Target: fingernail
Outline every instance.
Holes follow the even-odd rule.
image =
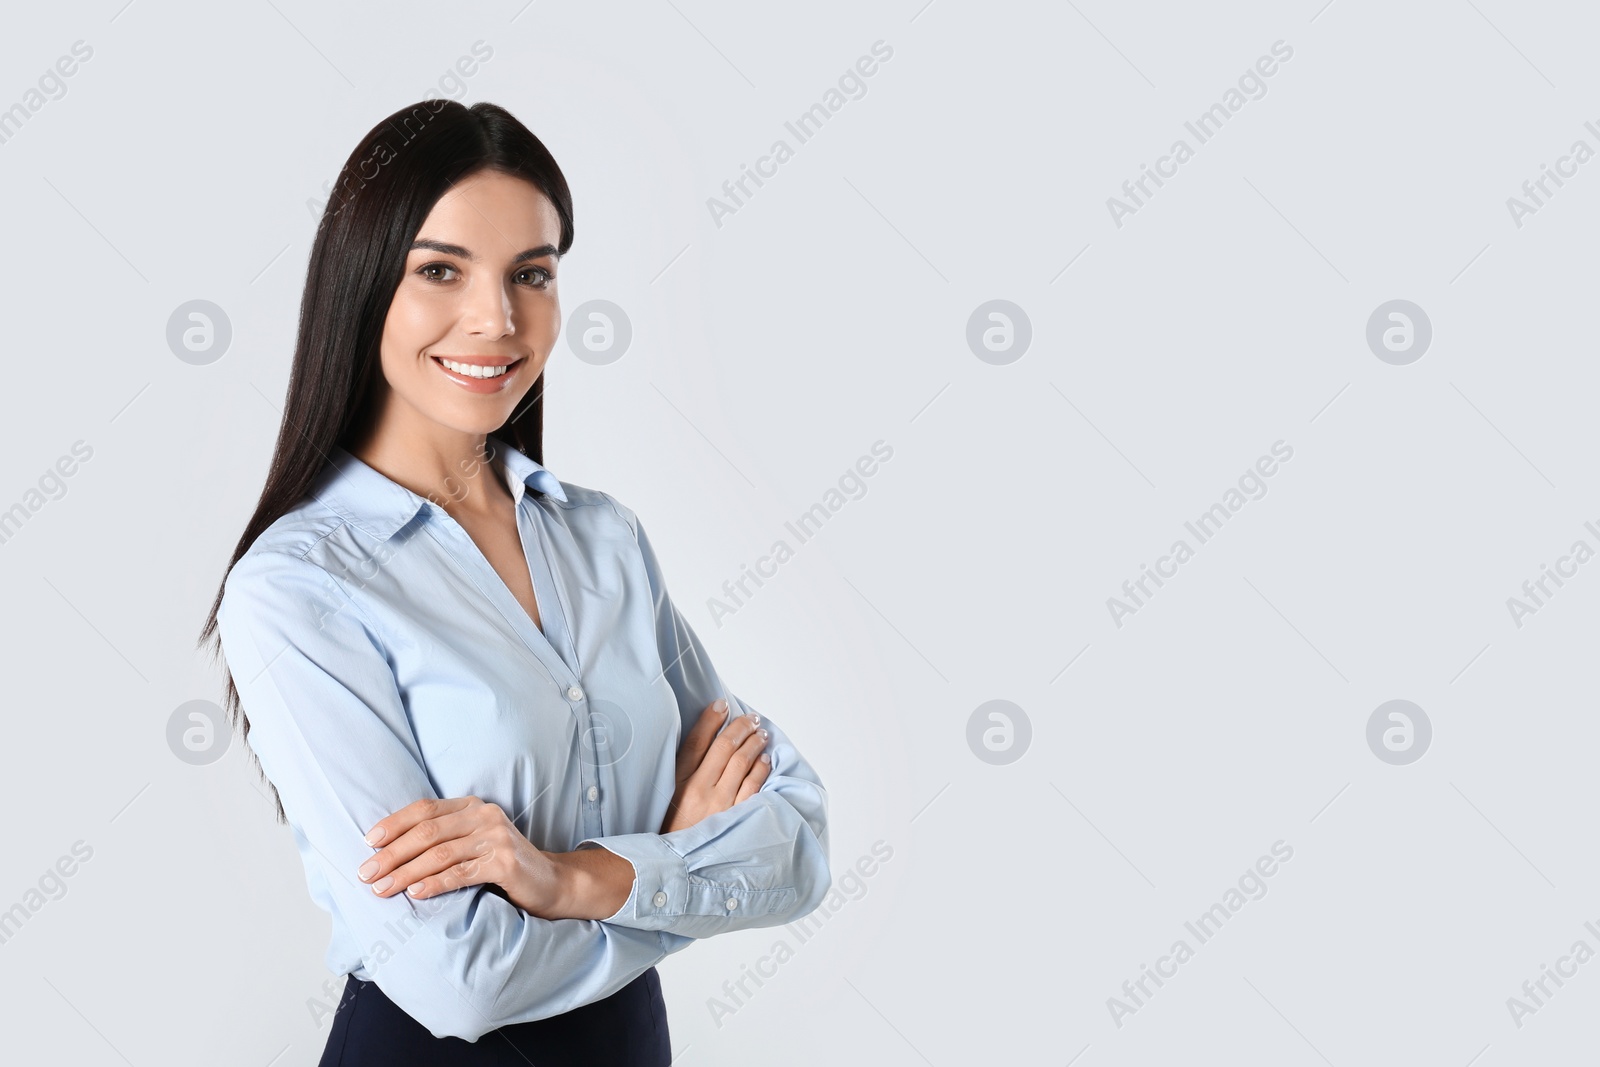
[[[392,875],[388,875],[373,884],[373,891],[376,893],[382,893],[395,883]]]
[[[386,829],[382,827],[377,827],[368,833],[364,839],[369,845],[377,845],[384,837],[386,833]]]
[[[771,764],[771,758],[770,754],[764,752],[760,757],[760,761],[767,764]]]
[[[764,741],[769,739],[769,734],[767,730],[763,728],[758,730],[759,733]]]
[[[719,698],[714,702],[713,707],[720,712],[725,712],[728,707],[728,702],[724,698]]]
[[[407,892],[409,895],[416,896],[420,895],[425,888],[422,882],[417,882],[408,887]]]
[[[760,714],[752,712],[750,715],[751,722],[753,726],[759,726],[761,721]]]
[[[376,870],[378,866],[376,859],[370,859],[362,864],[358,870],[358,875],[363,882],[368,879]]]

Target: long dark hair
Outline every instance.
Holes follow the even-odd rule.
[[[403,275],[410,246],[435,203],[456,183],[477,171],[492,170],[528,180],[551,201],[561,221],[558,255],[568,252],[574,237],[571,196],[564,176],[543,143],[504,108],[484,101],[469,106],[435,97],[398,110],[369,131],[344,163],[319,221],[310,254],[286,399],[270,466],[258,504],[235,549],[197,644],[211,643],[213,660],[222,659],[227,682],[224,701],[231,727],[239,732],[248,748],[250,724],[222,652],[216,621],[228,572],[264,530],[302,501],[316,477],[330,461],[332,445],[347,447],[363,438],[377,409],[370,401],[381,379],[380,342],[387,313]],[[542,464],[543,372],[532,385],[533,399],[492,434]],[[269,788],[279,824],[288,822],[280,798],[252,751],[250,761]]]

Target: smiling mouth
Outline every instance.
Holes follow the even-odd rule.
[[[528,357],[522,357],[510,363],[501,365],[489,365],[461,362],[436,356],[430,356],[434,361],[449,371],[467,377],[480,380],[490,380],[501,377],[518,367]]]

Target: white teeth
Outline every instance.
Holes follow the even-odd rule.
[[[450,370],[466,376],[483,379],[501,376],[507,372],[508,366],[489,367],[456,362],[447,359],[439,358],[439,362]]]

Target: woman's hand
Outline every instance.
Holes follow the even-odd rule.
[[[770,772],[770,756],[762,751],[769,733],[759,727],[760,717],[754,713],[733,719],[718,733],[727,711],[727,701],[719,699],[708,706],[680,744],[676,766],[676,789],[659,833],[663,834],[694,825],[707,816],[727,809],[758,791]]]
[[[498,805],[471,797],[419,800],[380,820],[367,836],[368,844],[384,846],[357,870],[361,881],[370,883],[377,895],[388,898],[402,892],[420,900],[462,887],[486,883],[500,886],[509,901],[531,914],[540,915],[554,906],[563,888],[554,860],[526,839]]]

